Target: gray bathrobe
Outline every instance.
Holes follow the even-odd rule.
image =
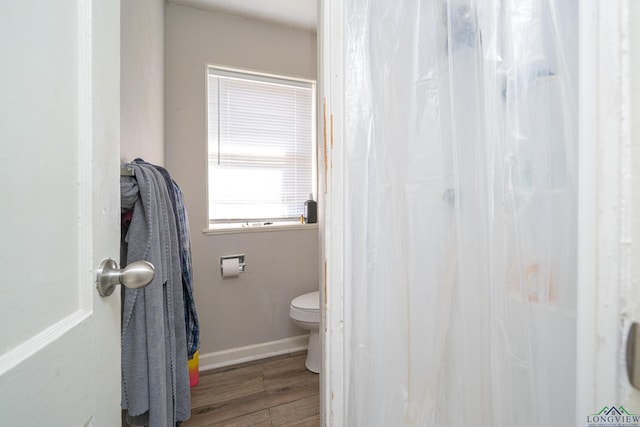
[[[130,424],[157,427],[175,426],[176,422],[187,420],[190,416],[190,395],[187,360],[187,352],[178,239],[173,211],[164,179],[151,164],[132,164],[136,177],[121,177],[121,196],[123,209],[134,207],[133,215],[125,240],[128,246],[123,264],[145,259],[155,266],[155,276],[151,284],[142,289],[134,290],[124,288],[122,328],[122,407],[127,410],[127,420]]]

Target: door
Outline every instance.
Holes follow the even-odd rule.
[[[95,290],[95,270],[104,257],[119,257],[119,1],[83,0],[61,2],[6,0],[0,4],[0,142],[0,189],[3,211],[0,223],[2,280],[0,287],[0,416],[2,425],[115,426],[120,424],[120,307],[119,290],[108,298],[101,298]]]

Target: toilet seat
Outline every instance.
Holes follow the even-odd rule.
[[[290,306],[290,316],[292,319],[304,322],[312,322],[319,323],[320,319],[319,300],[319,291],[314,291],[297,297],[292,300]]]

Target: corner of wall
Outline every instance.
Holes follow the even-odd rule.
[[[120,158],[123,163],[139,157],[151,163],[165,165],[164,117],[165,2],[161,0],[140,2],[122,2],[121,9],[121,111]]]

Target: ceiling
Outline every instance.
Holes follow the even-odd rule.
[[[168,2],[192,7],[200,9],[222,12],[234,15],[267,21],[289,27],[298,28],[307,30],[316,31],[317,15],[316,0],[168,0]]]

